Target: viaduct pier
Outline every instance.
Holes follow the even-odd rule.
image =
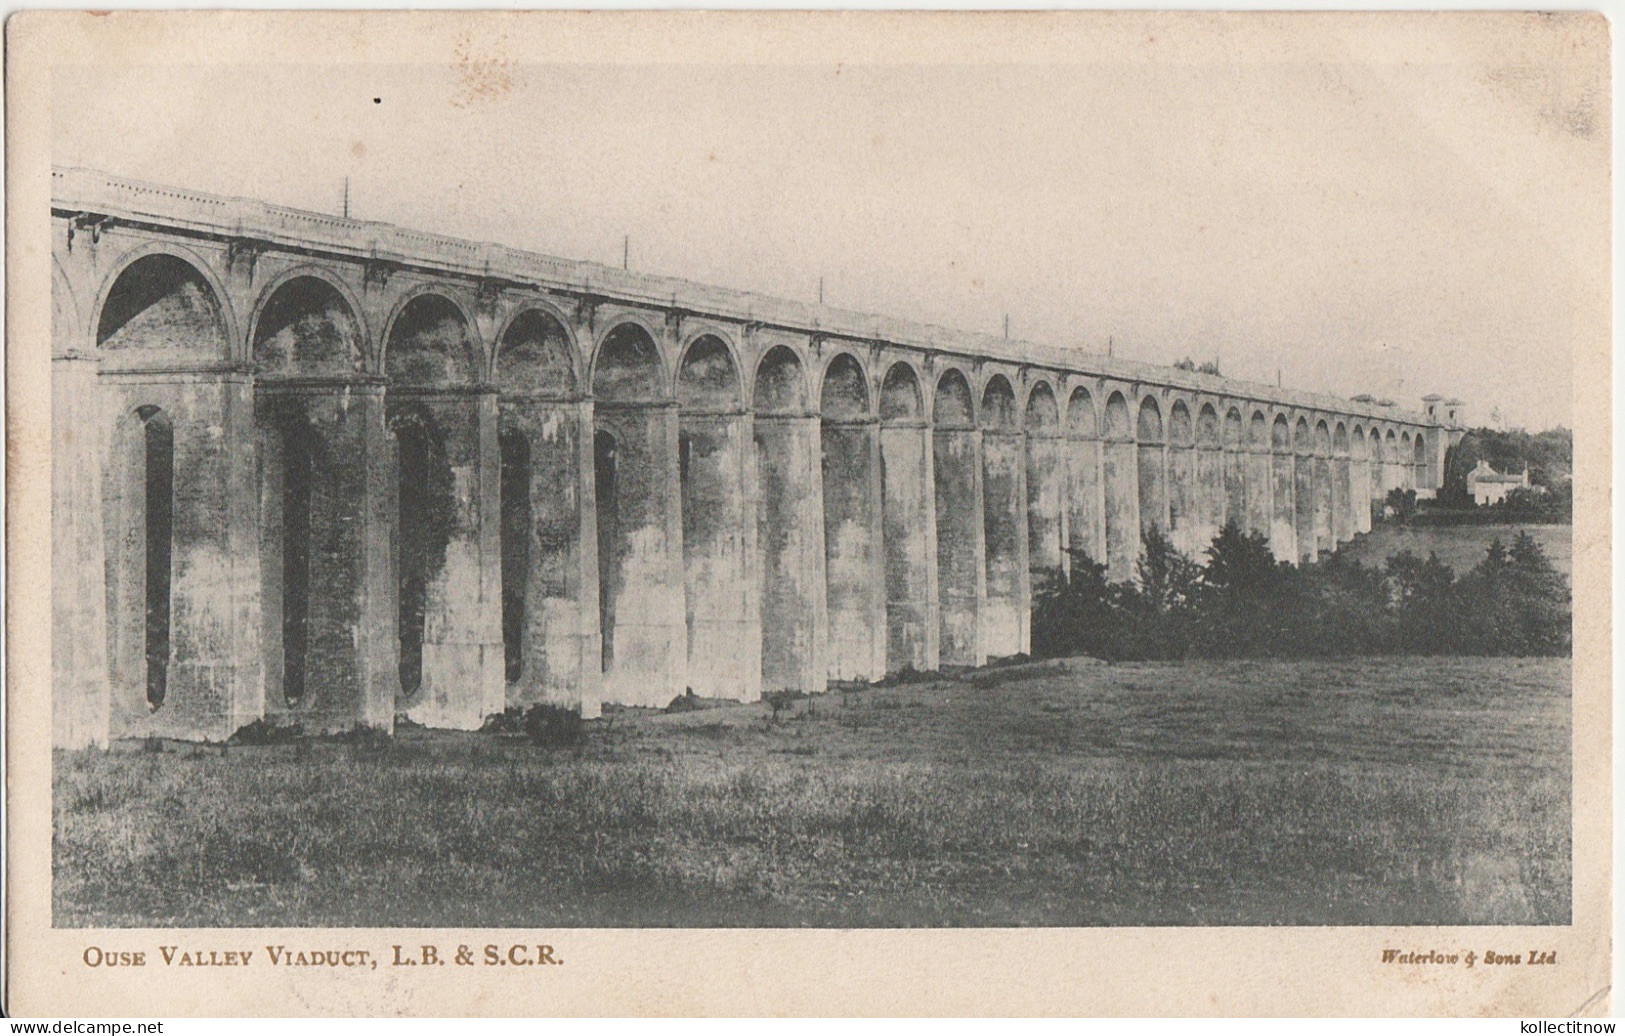
[[[55,169],[53,196],[53,741],[68,748],[145,735],[220,741],[256,718],[323,732],[412,721],[465,730],[507,707],[548,701],[594,716],[605,702],[660,707],[685,691],[749,701],[777,688],[811,691],[901,670],[975,665],[1028,650],[1034,574],[1065,568],[1079,549],[1131,579],[1145,529],[1160,527],[1181,550],[1197,556],[1227,520],[1264,534],[1282,560],[1310,561],[1367,529],[1389,489],[1435,490],[1459,422],[1456,402],[1432,396],[1415,412],[810,305],[78,169]]]

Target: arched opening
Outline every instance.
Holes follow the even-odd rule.
[[[495,383],[504,395],[512,397],[537,397],[559,400],[572,398],[577,390],[573,350],[568,334],[557,318],[545,310],[532,308],[522,311],[509,324],[499,339],[495,370]]]
[[[1414,480],[1414,468],[1411,462],[1412,454],[1412,442],[1410,432],[1406,431],[1400,435],[1400,448],[1396,458],[1399,468],[1398,472],[1400,487],[1406,490],[1414,490],[1416,486]]]
[[[179,257],[162,253],[143,256],[128,265],[116,279],[98,316],[97,343],[113,366],[189,363],[224,360],[228,355],[227,338],[221,302],[199,269]]]
[[[753,701],[760,696],[760,612],[751,608],[749,552],[754,543],[758,514],[746,492],[746,449],[755,450],[749,420],[743,415],[740,374],[728,345],[717,335],[703,335],[688,345],[678,369],[677,394],[680,407],[679,480],[682,513],[687,685],[714,697]]]
[[[1137,467],[1141,538],[1150,536],[1154,530],[1166,535],[1169,529],[1169,505],[1167,488],[1166,453],[1163,441],[1163,423],[1160,407],[1152,396],[1146,396],[1141,401],[1137,418]]]
[[[415,296],[406,303],[392,325],[386,346],[386,371],[394,386],[432,388],[472,384],[479,380],[479,362],[468,325],[460,308],[447,297],[431,293]]]
[[[761,606],[761,679],[763,691],[822,691],[828,683],[824,655],[826,592],[824,573],[823,512],[819,460],[821,445],[818,417],[809,414],[809,391],[802,363],[794,349],[781,345],[768,349],[757,366],[753,398],[758,487],[757,539],[761,560],[759,583]]]
[[[531,491],[532,478],[530,444],[523,432],[506,428],[499,437],[501,471],[500,478],[500,517],[502,612],[505,680],[509,683],[519,682],[524,672],[528,588],[531,581],[531,547],[534,525]]]
[[[1069,429],[1076,435],[1082,438],[1091,439],[1098,437],[1098,421],[1093,398],[1087,388],[1080,386],[1075,388],[1071,394],[1068,405],[1067,421]]]
[[[740,406],[740,384],[737,368],[726,344],[713,334],[698,338],[688,346],[679,370],[678,399],[680,406],[687,410],[712,411],[737,411]]]
[[[853,355],[842,352],[826,368],[820,394],[829,649],[829,677],[835,680],[870,680],[884,674],[886,641],[884,585],[876,576],[882,533],[880,525],[878,428],[872,423],[866,373]]]
[[[754,408],[757,414],[801,415],[808,407],[806,379],[801,361],[793,349],[780,345],[768,350],[758,365],[754,398]]]
[[[1414,462],[1413,487],[1419,490],[1429,487],[1430,480],[1427,474],[1428,467],[1425,441],[1423,433],[1417,433],[1413,440]]]
[[[155,710],[164,704],[167,691],[171,646],[171,600],[173,544],[174,472],[174,431],[168,416],[157,406],[143,406],[137,411],[143,423],[144,485],[143,523],[145,546],[145,629],[146,701]]]
[[[1028,581],[1026,540],[1028,536],[1025,451],[1025,440],[1011,383],[1001,374],[993,374],[984,387],[981,410],[983,426],[983,509],[985,576],[985,606],[982,625],[982,655],[993,659],[1023,652],[1023,632],[1029,619],[1023,590]]]
[[[253,354],[256,365],[264,375],[282,373],[310,377],[351,375],[363,371],[362,335],[359,323],[343,295],[329,282],[317,276],[297,276],[277,287],[256,319]]]
[[[910,421],[921,417],[923,407],[920,387],[913,368],[906,363],[899,362],[893,364],[888,371],[882,384],[880,417],[882,421]]]
[[[662,706],[682,692],[688,655],[685,582],[682,538],[683,512],[679,441],[683,426],[679,413],[668,405],[667,378],[656,343],[642,325],[628,321],[612,328],[600,345],[593,369],[596,484],[606,492],[598,501],[601,633],[604,650],[604,700],[620,704]],[[708,346],[699,354],[708,370],[715,371]],[[706,382],[705,376],[691,376],[691,384]]]

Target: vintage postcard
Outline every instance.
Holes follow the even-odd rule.
[[[1598,1015],[1610,1010],[1610,79],[1608,23],[1598,14],[374,13],[24,13],[7,23],[7,1009],[20,1016],[647,1014]]]

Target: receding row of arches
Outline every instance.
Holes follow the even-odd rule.
[[[432,290],[405,298],[387,326],[382,379],[367,374],[365,332],[344,289],[323,276],[299,274],[277,282],[252,322],[252,463],[267,711],[388,723],[397,708],[434,725],[470,725],[511,703],[569,699],[596,685],[606,700],[660,705],[686,686],[730,698],[944,664],[972,664],[1027,649],[1034,575],[1064,569],[1080,550],[1126,579],[1152,527],[1194,554],[1228,517],[1266,534],[1292,557],[1311,557],[1369,526],[1369,500],[1423,480],[1423,435],[1254,410],[1110,390],[1103,404],[1083,385],[1064,396],[1040,378],[1019,398],[1010,376],[991,372],[976,391],[969,373],[950,365],[927,383],[909,361],[892,362],[874,384],[857,353],[837,351],[815,373],[789,345],[768,347],[747,378],[723,335],[702,332],[686,344],[670,381],[653,330],[635,319],[614,323],[601,339],[583,392],[570,333],[555,313],[527,308],[502,329],[489,376],[464,309]],[[181,514],[200,474],[187,466],[219,415],[232,436],[230,393],[148,376],[118,382],[122,434],[141,447],[109,490],[126,505],[108,535],[122,595],[108,618],[120,644],[140,642],[145,709],[164,708],[177,686],[174,573],[229,545],[203,516]],[[175,369],[205,370],[227,341],[219,298],[197,269],[178,257],[155,253],[133,261],[116,281],[95,323],[108,374],[142,370],[129,357],[162,353]],[[200,663],[184,679],[209,679]]]

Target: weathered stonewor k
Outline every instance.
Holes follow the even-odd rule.
[[[1429,396],[1424,414],[780,300],[396,228],[62,168],[54,172],[53,580],[55,743],[74,747],[141,735],[220,740],[257,718],[319,731],[391,727],[398,715],[431,726],[471,729],[504,707],[554,702],[596,716],[602,702],[661,707],[683,692],[753,701],[766,690],[823,691],[830,680],[871,680],[907,667],[970,666],[1028,650],[1033,572],[1064,568],[1077,548],[1131,579],[1145,529],[1158,527],[1194,556],[1228,519],[1267,535],[1281,559],[1312,559],[1368,528],[1388,489],[1435,490],[1460,416],[1455,402]]]

